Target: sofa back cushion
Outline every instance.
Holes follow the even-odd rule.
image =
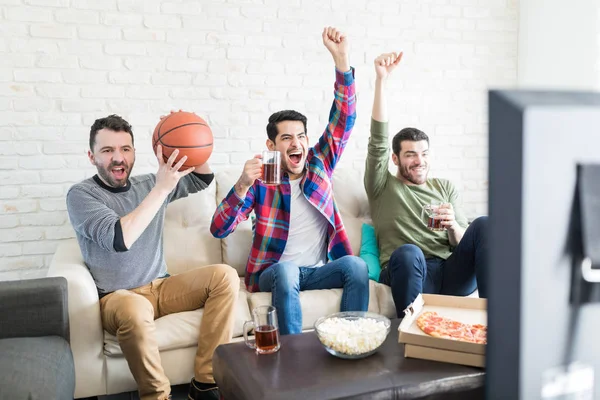
[[[335,200],[341,214],[345,229],[346,229],[354,255],[358,256],[360,254],[362,226],[364,222],[369,222],[370,218],[368,202],[363,182],[363,174],[351,169],[337,168],[333,175],[333,187]]]
[[[169,274],[176,274],[187,271],[196,267],[213,264],[222,263],[221,245],[220,240],[213,237],[209,231],[211,219],[216,207],[215,199],[216,189],[214,181],[208,188],[200,192],[170,203],[166,211],[163,237],[165,257]]]

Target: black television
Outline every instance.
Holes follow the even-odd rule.
[[[597,254],[600,249],[600,240],[589,240],[589,235],[598,234],[600,225],[600,162],[600,93],[554,91],[513,91],[491,90],[489,94],[489,229],[488,319],[489,339],[486,353],[486,399],[545,399],[600,399],[600,283],[594,282],[600,273]],[[583,200],[587,201],[585,213],[582,207]]]

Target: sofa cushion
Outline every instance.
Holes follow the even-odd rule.
[[[184,348],[197,345],[200,326],[203,314],[204,308],[196,310],[171,314],[155,320],[156,332],[155,332],[159,350],[163,351]],[[241,287],[239,294],[236,311],[236,318],[234,324],[233,337],[238,337],[243,335],[242,328],[245,321],[250,320],[250,316],[248,306],[247,291]],[[116,336],[104,331],[104,353],[109,356],[122,356],[122,352]],[[243,282],[239,285],[243,286]]]
[[[72,353],[68,343],[62,338],[58,336],[45,336],[41,337],[11,338],[0,340],[0,400],[59,399],[73,399],[75,387],[75,373]]]
[[[368,268],[369,278],[377,282],[379,281],[381,269],[380,262],[380,255],[374,227],[372,225],[364,223],[362,226],[361,246],[359,255],[366,263]]]
[[[340,211],[349,216],[366,220],[370,220],[369,206],[363,182],[363,177],[362,173],[357,173],[355,170],[338,168],[333,175],[333,189],[336,203]]]
[[[390,287],[384,284],[378,284],[376,287],[376,293],[377,299],[380,309],[380,314],[385,316],[389,318],[396,318],[396,310],[393,299]]]
[[[368,202],[362,180],[357,181],[357,175],[355,171],[344,169],[337,169],[333,176],[333,188],[335,200],[341,214],[342,218],[350,243],[354,255],[359,255],[360,253],[362,230],[363,223],[370,222]]]
[[[166,211],[163,235],[165,260],[170,274],[176,274],[187,271],[195,267],[222,263],[222,258],[220,241],[212,236],[209,229],[212,216],[216,207],[215,198],[215,184],[211,184],[205,190],[170,203]]]

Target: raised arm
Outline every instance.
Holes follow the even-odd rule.
[[[347,36],[340,31],[333,27],[325,27],[322,33],[322,37],[323,43],[332,56],[333,57],[336,69],[343,73],[349,71],[350,67],[348,55],[348,41]]]
[[[331,175],[346,145],[355,123],[356,115],[354,72],[349,63],[348,52],[348,39],[343,33],[332,27],[328,27],[323,30],[322,37],[325,46],[333,57],[336,70],[336,79],[334,89],[334,100],[329,115],[328,125],[313,149],[315,155],[323,160],[326,172]]]
[[[392,53],[383,53],[374,60],[374,64],[376,75],[371,125],[371,135],[369,139],[364,180],[365,189],[369,198],[377,197],[381,192],[385,186],[388,173],[389,155],[388,128],[388,117],[386,93],[386,83],[391,73],[401,61],[403,53]]]

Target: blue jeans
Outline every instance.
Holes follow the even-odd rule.
[[[406,307],[421,293],[440,294],[462,296],[466,296],[478,289],[480,297],[487,298],[487,250],[486,241],[487,217],[480,217],[473,221],[466,230],[463,237],[448,259],[443,259],[435,257],[426,259],[421,249],[413,244],[408,244],[401,246],[393,252],[386,268],[381,273],[379,282],[390,286],[398,317],[403,318]]]
[[[300,267],[290,262],[283,262],[274,264],[261,273],[259,280],[259,288],[261,292],[272,292],[272,305],[277,309],[280,334],[297,334],[302,332],[302,316],[299,292],[305,290],[343,288],[343,293],[341,301],[341,311],[367,311],[369,299],[369,281],[366,263],[361,258],[354,256],[345,256],[319,267]]]

